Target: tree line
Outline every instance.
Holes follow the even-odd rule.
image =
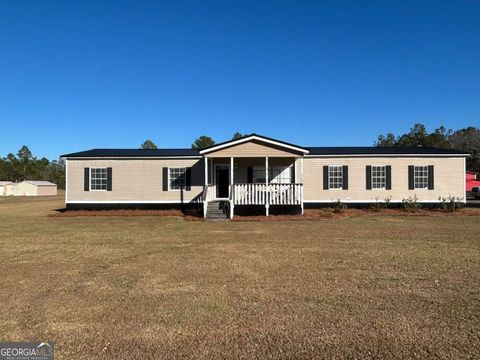
[[[429,133],[423,124],[415,124],[408,132],[398,135],[391,133],[379,135],[374,143],[375,146],[392,147],[407,147],[418,146],[446,148],[462,151],[471,154],[466,160],[467,171],[480,172],[480,129],[476,127],[469,127],[457,130],[446,129],[442,126]],[[14,181],[31,180],[46,180],[55,183],[60,189],[65,189],[65,165],[62,159],[49,161],[46,157],[36,158],[25,144],[16,154],[10,153],[5,157],[0,157],[0,180]],[[215,141],[211,136],[201,135],[192,143],[191,148],[200,150],[215,145]],[[158,149],[157,145],[152,140],[147,140],[141,144],[141,149]],[[232,140],[239,139],[246,135],[237,132],[232,136]]]
[[[375,146],[392,147],[414,147],[418,146],[444,148],[456,150],[471,154],[466,160],[467,171],[480,172],[480,128],[476,127],[469,127],[457,130],[447,129],[442,126],[436,129],[432,132],[428,132],[425,126],[417,123],[411,128],[409,132],[396,136],[392,133],[388,133],[384,135],[379,135],[377,139],[374,143]]]
[[[212,146],[216,144],[215,140],[211,137],[209,136],[203,135],[195,139],[191,146],[192,149],[202,150],[203,149]],[[152,141],[150,140],[146,140],[145,142],[141,144],[141,148],[144,149],[156,149],[158,148],[156,144]],[[232,135],[232,140],[236,140],[241,138],[245,136],[245,135],[238,132],[235,132],[233,136]]]
[[[5,157],[0,157],[0,180],[5,181],[3,180],[15,182],[26,180],[45,180],[57,184],[60,189],[65,189],[65,165],[62,159],[50,161],[44,157],[40,158],[34,157],[28,146],[23,145],[16,154],[10,153]]]

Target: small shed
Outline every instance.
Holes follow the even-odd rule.
[[[15,183],[13,187],[13,196],[53,196],[57,195],[57,185],[48,181],[41,181],[28,180],[17,183]]]
[[[9,181],[0,181],[0,196],[4,196],[11,195],[11,192],[13,183]]]

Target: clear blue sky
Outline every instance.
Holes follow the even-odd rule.
[[[210,1],[24,1],[17,0],[0,2],[0,156],[16,151],[26,143],[36,155],[53,159],[64,153],[98,147],[137,147],[149,137],[160,147],[189,147],[197,136],[206,134],[218,141],[229,139],[236,130],[245,133],[254,132],[307,146],[371,145],[378,133],[407,131],[414,122],[422,122],[431,130],[441,124],[453,129],[480,124],[480,1]]]

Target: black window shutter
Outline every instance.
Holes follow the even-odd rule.
[[[113,168],[109,167],[107,169],[107,191],[112,191],[112,169]]]
[[[191,167],[190,167],[186,169],[186,185],[185,189],[186,191],[190,191],[191,189]]]
[[[247,183],[253,183],[253,168],[252,166],[248,166],[247,169]]]
[[[388,165],[386,167],[386,190],[391,190],[391,167],[392,166]]]
[[[291,170],[291,183],[296,183],[296,170],[295,161],[292,165]]]
[[[409,165],[408,168],[408,189],[410,190],[414,190],[414,167],[413,165]]]
[[[90,183],[90,168],[86,167],[88,168],[84,168],[84,191],[89,191]]]
[[[343,184],[342,189],[344,190],[348,190],[348,166],[343,166]]]
[[[366,168],[366,188],[367,190],[371,190],[372,189],[371,176],[371,168],[373,168],[369,165],[367,165]]]
[[[167,167],[163,167],[162,169],[163,187],[163,191],[168,191],[168,169]]]
[[[328,166],[323,166],[323,188],[324,190],[328,190],[329,188],[328,174],[329,172]]]
[[[434,188],[434,167],[433,165],[429,165],[428,168],[428,188],[429,190],[433,190]]]

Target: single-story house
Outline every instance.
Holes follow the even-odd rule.
[[[57,195],[57,185],[48,181],[26,180],[16,183],[14,183],[12,191],[12,195],[17,196],[53,196]]]
[[[89,208],[109,208],[126,207],[195,205],[203,208],[204,217],[229,216],[260,208],[266,215],[283,208],[295,208],[301,213],[305,207],[325,206],[339,200],[349,204],[367,204],[390,199],[390,203],[401,203],[403,199],[416,197],[421,203],[440,203],[440,197],[454,196],[465,201],[465,158],[468,154],[452,150],[423,147],[398,148],[380,147],[305,147],[258,135],[252,134],[236,140],[229,141],[200,150],[188,149],[95,149],[62,155],[66,162],[66,207],[70,209]]]
[[[11,186],[13,183],[9,181],[0,181],[0,196],[4,196],[11,195],[11,192],[12,186]]]

